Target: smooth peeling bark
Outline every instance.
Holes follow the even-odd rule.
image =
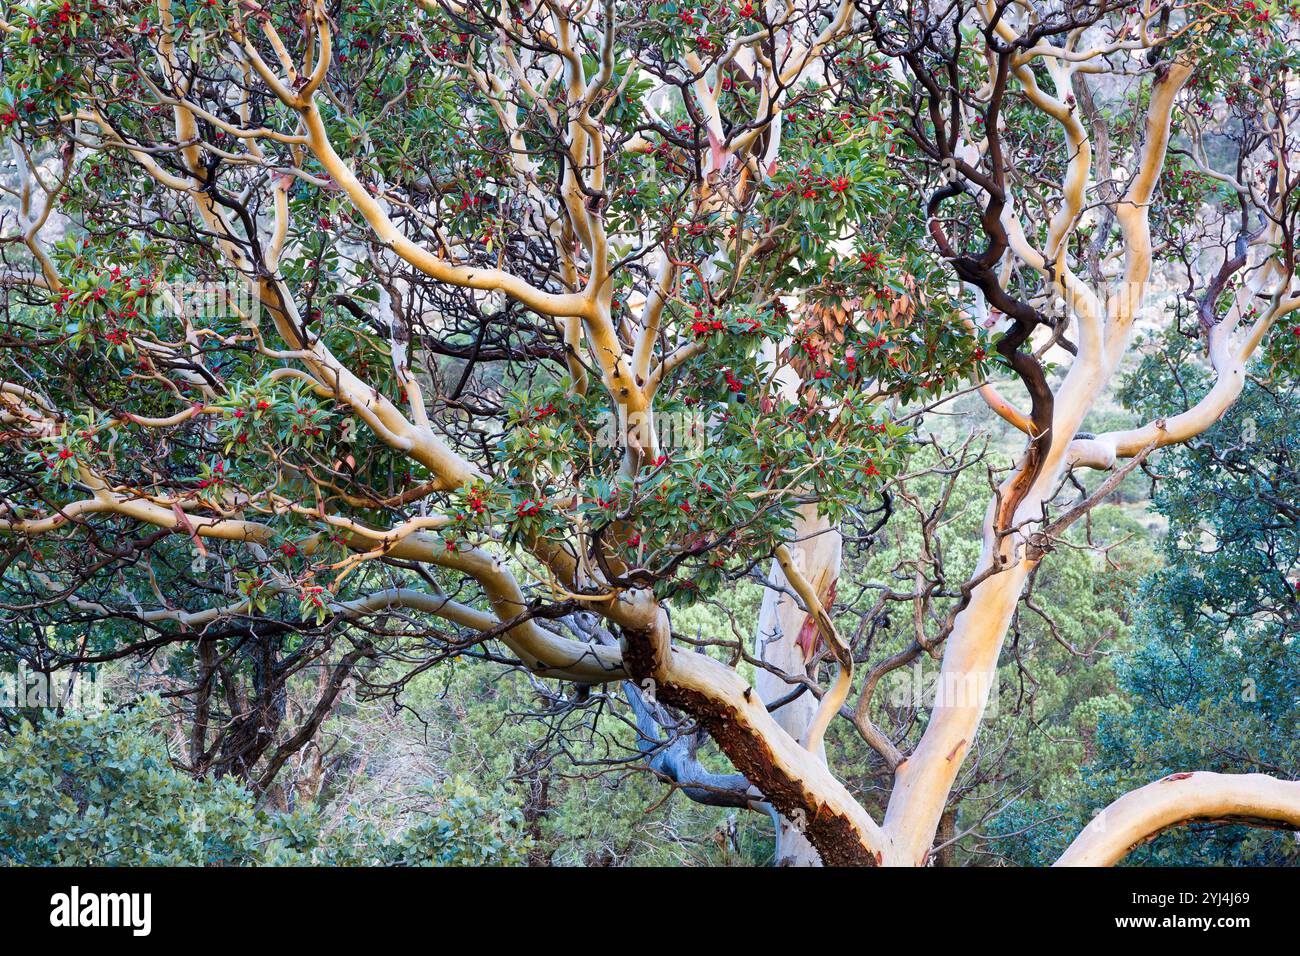
[[[1054,866],[1112,866],[1134,849],[1173,826],[1198,822],[1228,823],[1300,831],[1300,781],[1284,781],[1262,774],[1223,774],[1208,772],[1176,773],[1124,795],[1104,809],[1074,840]]]
[[[818,639],[816,625],[792,595],[790,585],[778,561],[774,560],[769,576],[772,587],[765,589],[755,634],[755,656],[788,674],[799,675],[806,671],[807,649],[815,647]],[[802,572],[824,603],[829,606],[841,568],[842,540],[840,533],[810,505],[801,509],[793,530],[794,541],[789,547],[796,556]],[[821,862],[809,841],[789,819],[780,817],[776,837],[776,861],[781,865],[816,866]],[[771,713],[777,724],[796,740],[802,741],[819,708],[816,695],[806,692]],[[755,671],[755,688],[763,702],[768,704],[787,696],[798,688],[772,672],[758,667]],[[826,763],[825,747],[820,743],[813,752],[822,763]]]
[[[756,693],[732,669],[701,655],[675,653],[667,685],[660,697],[683,709],[699,720],[735,766],[785,818],[805,820],[802,830],[824,864],[832,866],[889,865],[895,857],[875,822],[818,758],[778,726]]]
[[[945,647],[936,702],[927,729],[913,753],[898,768],[883,827],[899,856],[918,866],[925,863],[958,773],[976,735],[995,681],[998,658],[1020,594],[1036,562],[1027,556],[1026,540],[1071,458],[1071,445],[1084,418],[1105,387],[1129,341],[1133,317],[1145,297],[1152,264],[1149,218],[1150,199],[1164,165],[1174,98],[1192,73],[1188,63],[1162,65],[1152,86],[1140,166],[1116,213],[1125,238],[1124,280],[1108,301],[1108,318],[1103,329],[1089,309],[1078,314],[1083,330],[1080,353],[1051,403],[1051,427],[1041,450],[1033,447],[1001,489],[986,518],[984,550],[975,577],[999,560],[1003,568],[973,587],[967,607],[958,615]],[[993,532],[997,527],[1018,529],[1000,542]],[[1079,131],[1070,134],[1071,116],[1065,116],[1068,139],[1074,143]],[[1054,223],[1062,236],[1070,215]]]
[[[934,704],[926,731],[912,754],[897,769],[883,827],[901,857],[916,865],[924,865],[954,784],[979,729],[991,693],[995,690],[1000,652],[1026,580],[1039,561],[1030,555],[1029,539],[1069,461],[1071,442],[1098,391],[1090,386],[1102,373],[1081,363],[1072,368],[1062,389],[1063,399],[1054,404],[1052,430],[1055,437],[1038,463],[1035,478],[1007,523],[1016,530],[1000,538],[996,533],[1009,491],[1024,480],[1029,463],[1028,456],[1003,484],[998,499],[990,503],[985,525],[983,550],[973,580],[999,566],[971,589],[968,605],[958,614],[945,646]]]
[[[996,669],[1002,643],[1032,564],[1020,559],[1004,570],[987,578],[973,588],[968,606],[958,615],[947,643],[939,676],[939,685],[927,729],[913,753],[896,769],[894,787],[882,825],[902,865],[925,865],[953,785],[976,734],[996,680]]]
[[[699,722],[735,766],[771,806],[788,819],[806,820],[802,829],[824,864],[832,866],[889,865],[897,859],[878,825],[816,755],[810,752],[776,722],[757,692],[734,669],[703,654],[667,649],[668,619],[665,611],[658,608],[653,619],[638,626],[619,626],[624,664],[637,686],[660,701],[683,711]]]

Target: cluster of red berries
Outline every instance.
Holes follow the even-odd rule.
[[[698,338],[725,329],[725,323],[715,316],[706,319],[703,309],[694,309],[694,320],[691,326],[692,333]]]
[[[803,199],[817,199],[819,189],[829,188],[834,195],[842,195],[853,185],[847,177],[841,176],[834,178],[814,175],[809,167],[803,167],[798,172],[795,179],[785,185],[776,188],[775,193],[777,198],[796,193]]]
[[[306,421],[301,424],[294,424],[291,429],[295,433],[300,433],[309,437],[319,437],[324,430],[319,425],[312,421],[319,411],[318,409],[299,407],[294,411]]]
[[[199,480],[198,487],[201,489],[224,484],[225,479],[223,462],[219,462],[213,467],[211,477]]]

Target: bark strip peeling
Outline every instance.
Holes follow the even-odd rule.
[[[860,823],[819,798],[817,793],[771,745],[772,737],[754,726],[744,709],[729,702],[723,695],[706,693],[675,678],[676,653],[662,661],[653,649],[660,645],[653,628],[637,629],[624,627],[620,631],[625,665],[639,687],[652,689],[657,700],[683,711],[701,724],[737,769],[777,811],[797,824],[827,866],[873,866],[883,863],[883,851],[868,846]],[[762,710],[757,692],[747,687],[743,697]]]

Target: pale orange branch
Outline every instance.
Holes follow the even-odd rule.
[[[1132,850],[1173,826],[1201,821],[1300,830],[1300,781],[1283,781],[1264,774],[1224,774],[1208,772],[1176,773],[1122,796],[1098,814],[1076,838],[1054,865],[1059,866],[1112,866]]]

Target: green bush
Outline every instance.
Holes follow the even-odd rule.
[[[129,709],[86,716],[43,715],[39,722],[22,721],[16,734],[0,743],[0,865],[371,865],[430,866],[515,864],[525,859],[529,841],[520,831],[517,811],[496,811],[459,777],[430,789],[415,821],[395,838],[386,838],[377,827],[348,818],[327,830],[314,809],[283,813],[260,808],[253,793],[235,778],[197,779],[174,766],[158,727],[161,709],[155,698]]]

